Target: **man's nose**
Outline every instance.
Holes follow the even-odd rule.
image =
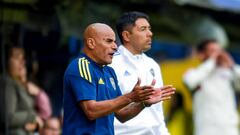
[[[115,50],[117,50],[118,47],[116,43],[114,41],[112,48]]]
[[[151,30],[148,30],[148,31],[147,35],[151,37],[153,36],[153,34]]]

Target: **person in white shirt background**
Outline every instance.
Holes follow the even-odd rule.
[[[116,26],[118,35],[122,43],[119,47],[113,58],[112,64],[109,66],[112,66],[116,73],[120,88],[123,94],[131,92],[129,90],[133,88],[139,77],[141,80],[141,85],[146,85],[151,83],[154,78],[156,81],[155,87],[158,88],[163,87],[163,83],[159,65],[151,58],[144,54],[144,52],[148,51],[151,47],[153,33],[151,31],[151,27],[149,23],[149,18],[146,14],[139,12],[125,12],[118,20]],[[148,104],[148,100],[144,102],[146,107],[139,115],[135,117],[131,120],[124,123],[124,124],[120,123],[117,119],[115,119],[114,126],[116,135],[169,135],[164,119],[163,111],[162,106],[162,102],[154,104]],[[162,98],[161,101],[169,99],[170,98]],[[174,95],[174,92],[170,93]]]
[[[186,72],[183,77],[184,82],[193,93],[193,105],[194,131],[195,135],[239,135],[239,129],[238,127],[239,121],[234,90],[240,90],[239,83],[240,85],[240,66],[235,63],[231,57],[225,50],[221,48],[219,43],[216,40],[210,39],[203,41],[197,45],[196,49],[198,56],[202,63],[198,67],[191,69]]]

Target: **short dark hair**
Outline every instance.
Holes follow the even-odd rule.
[[[215,43],[218,41],[214,39],[207,39],[205,40],[204,40],[198,43],[200,44],[197,44],[196,51],[199,53],[204,52],[209,44],[210,43]]]
[[[123,15],[119,17],[118,21],[117,19],[116,27],[117,33],[121,42],[123,43],[122,32],[128,28],[126,27],[133,26],[134,26],[137,19],[142,18],[147,19],[145,20],[149,21],[149,16],[144,13],[135,11],[130,11],[132,12],[127,12],[123,13]]]

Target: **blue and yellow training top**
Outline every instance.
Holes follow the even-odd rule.
[[[116,75],[114,71],[111,67],[107,66],[100,66],[83,53],[81,56],[71,62],[65,72],[64,79],[64,114],[63,131],[63,135],[114,135],[114,128],[113,123],[114,117],[114,113],[97,119],[92,121],[87,118],[84,112],[80,107],[79,102],[85,100],[93,100],[100,101],[112,99],[122,95],[122,94],[119,88]]]

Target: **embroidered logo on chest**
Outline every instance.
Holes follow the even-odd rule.
[[[114,89],[115,90],[116,90],[116,86],[115,82],[113,78],[109,78],[110,81],[112,86]]]
[[[124,72],[124,76],[130,76],[131,75],[127,70]]]
[[[151,67],[150,72],[153,77],[155,77],[155,73],[153,69]]]
[[[101,77],[98,82],[98,84],[104,84],[104,82]]]

